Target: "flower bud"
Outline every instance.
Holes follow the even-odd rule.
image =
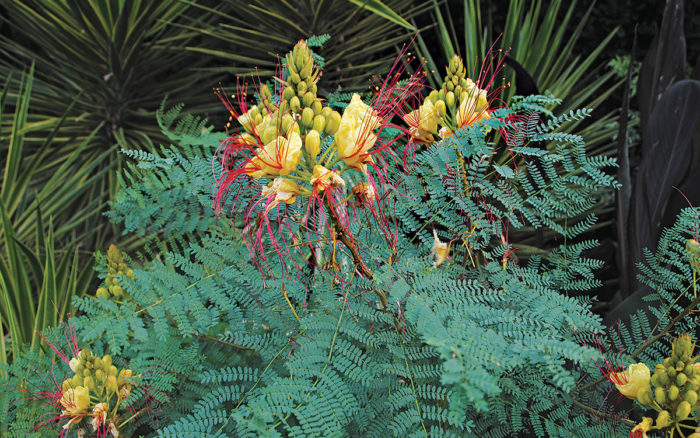
[[[75,375],[74,377],[70,379],[71,387],[75,388],[79,386],[83,386],[83,380],[82,376],[78,375]]]
[[[453,92],[451,91],[450,91],[446,93],[446,100],[445,98],[446,105],[452,108],[455,104],[455,96]]]
[[[695,271],[700,271],[700,243],[696,240],[691,238],[687,240],[686,245],[686,254],[688,255],[692,269]]]
[[[329,118],[332,111],[331,107],[327,106],[326,106],[322,108],[321,113],[326,119]]]
[[[101,383],[104,382],[107,375],[106,374],[103,369],[97,369],[95,373],[95,379],[99,382]]]
[[[308,108],[304,108],[302,112],[301,125],[306,128],[310,128],[313,124],[313,120],[314,116],[313,111],[312,109],[307,107]]]
[[[295,95],[294,89],[292,87],[288,86],[286,86],[284,90],[282,95],[282,99],[288,101]]]
[[[434,105],[439,98],[438,91],[438,90],[433,89],[429,94],[427,98],[429,100],[430,100]]]
[[[114,296],[118,298],[123,296],[124,294],[123,289],[118,285],[114,286],[113,287],[112,292]]]
[[[311,107],[315,99],[315,94],[310,91],[308,91],[303,95],[302,102],[304,107]]]
[[[315,115],[324,115],[325,118],[327,116],[323,114],[322,110],[323,110],[321,102],[319,99],[316,99],[312,102],[311,107]]]
[[[301,96],[306,92],[307,86],[306,82],[304,81],[300,81],[297,85],[297,94]]]
[[[260,135],[260,139],[263,144],[266,145],[275,140],[277,136],[277,128],[273,123],[265,128]]]
[[[87,377],[91,376],[91,370],[87,368],[85,370],[84,368],[82,375],[83,377]]]
[[[299,100],[298,96],[293,96],[290,100],[289,105],[290,103],[290,107],[293,112],[298,113],[301,106],[300,100]]]
[[[307,60],[307,61],[304,65],[299,71],[300,77],[303,80],[310,76],[314,65],[313,58],[312,58]]]
[[[318,131],[319,133],[323,131],[325,127],[325,118],[324,116],[319,114],[314,117],[313,124],[313,130]]]
[[[69,389],[73,387],[71,379],[67,379],[63,381],[61,386],[62,392],[66,392]]]
[[[675,379],[677,373],[675,369],[675,367],[671,367],[667,369],[667,373],[670,379]]]
[[[109,369],[109,375],[116,376],[118,372],[117,366],[111,365]]]
[[[675,385],[671,385],[668,389],[668,398],[670,401],[674,401],[678,398],[679,394],[679,388]]]
[[[679,386],[684,386],[688,379],[686,375],[682,372],[681,372],[679,373],[678,373],[675,380],[676,380],[676,384]]]
[[[690,363],[686,365],[683,371],[688,377],[692,377],[694,374],[694,367],[692,363]]]
[[[444,88],[441,88],[438,93],[438,99],[443,100],[445,100],[446,96],[446,92]]]
[[[665,357],[663,364],[667,369],[672,367],[673,366],[673,362],[671,358],[667,357],[666,359]]]
[[[665,391],[663,387],[657,387],[656,386],[654,395],[657,402],[661,405],[665,404],[666,400],[666,396]]]
[[[97,297],[103,297],[108,299],[110,298],[110,294],[106,288],[102,287],[101,287],[97,289],[96,294]]]
[[[307,133],[305,141],[305,148],[308,154],[313,158],[319,155],[320,151],[320,135],[318,131],[313,129]],[[321,115],[316,117],[322,117]]]
[[[691,411],[691,406],[688,401],[682,401],[678,406],[676,410],[676,418],[681,421],[687,419]]]
[[[665,410],[662,410],[657,416],[656,423],[656,427],[659,428],[664,428],[672,424],[672,422],[671,417],[669,412]]]
[[[318,90],[317,86],[315,82],[314,82],[308,87],[310,91],[316,95]]]
[[[645,387],[640,389],[637,393],[637,400],[640,404],[649,406],[653,405],[653,400],[650,387]]]
[[[437,100],[435,103],[435,108],[441,117],[445,117],[446,115],[446,106],[445,101],[441,100]]]
[[[117,392],[118,388],[116,377],[115,375],[109,375],[105,383],[105,386],[109,392]]]
[[[102,358],[102,360],[104,367],[105,371],[106,369],[107,371],[112,364],[112,359],[110,355],[104,355]]]
[[[693,433],[687,436],[687,438],[700,438],[700,432],[697,432]]]
[[[448,91],[454,91],[455,88],[453,83],[450,81],[448,82],[446,82],[445,87]]]
[[[331,135],[334,135],[338,129],[341,119],[341,115],[337,111],[333,111],[330,115],[326,120],[325,132]]]
[[[95,392],[95,385],[94,381],[92,377],[88,376],[89,377],[84,377],[83,382],[83,386],[94,392]]]
[[[683,399],[687,401],[691,406],[695,405],[698,399],[698,395],[696,391],[692,390],[687,390],[683,395]]]

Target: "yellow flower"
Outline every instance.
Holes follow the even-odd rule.
[[[361,182],[356,185],[352,189],[353,194],[357,197],[361,205],[367,204],[373,202],[376,198],[376,191],[373,185],[369,183],[365,182]]]
[[[343,114],[338,129],[334,136],[339,158],[343,159],[345,163],[348,167],[364,171],[366,163],[372,162],[371,157],[367,153],[374,144],[377,138],[373,131],[380,126],[380,120],[376,112],[370,106],[365,104],[360,98],[358,94],[354,94]]]
[[[344,180],[338,175],[336,171],[332,171],[318,164],[314,166],[312,178],[310,179],[310,183],[320,191],[322,191],[332,186],[345,185]]]
[[[457,123],[458,127],[470,126],[484,120],[490,119],[490,115],[488,109],[487,91],[479,88],[474,82],[467,78],[468,83],[467,88],[468,89],[466,98],[463,99],[460,105],[457,116]]]
[[[449,256],[450,246],[449,242],[442,242],[438,237],[437,232],[433,229],[434,238],[434,242],[432,250],[431,255],[435,255],[436,259],[433,266],[437,267],[445,261]]]
[[[428,143],[432,142],[433,138],[432,134],[437,132],[439,119],[437,110],[430,100],[426,100],[424,104],[417,109],[407,114],[403,119],[410,125],[409,134],[418,141]]]
[[[629,437],[638,438],[647,438],[647,432],[650,431],[653,424],[653,419],[649,417],[643,417],[642,421],[636,426],[632,430]]]
[[[131,378],[134,372],[130,369],[122,369],[119,373],[117,380],[117,384],[120,388],[119,393],[119,398],[122,399],[126,398],[129,394],[132,386],[130,382],[130,378]]]
[[[63,392],[63,394],[59,402],[64,409],[62,415],[72,417],[69,422],[64,425],[64,429],[68,429],[74,424],[79,422],[87,413],[90,402],[89,389],[82,386],[78,386],[74,388],[70,388]]]
[[[93,428],[93,431],[97,431],[100,427],[104,425],[106,422],[107,413],[109,409],[108,405],[104,403],[99,403],[95,405],[92,411],[92,417],[91,424]]]
[[[286,138],[281,136],[270,142],[262,148],[257,148],[256,155],[246,166],[246,173],[255,178],[281,176],[287,175],[296,169],[302,154],[302,141],[298,131],[291,131]]]
[[[74,372],[76,372],[77,367],[80,363],[79,359],[78,359],[74,357],[70,359],[69,364],[70,369]]]
[[[625,383],[615,383],[615,385],[621,394],[631,399],[636,400],[641,389],[650,388],[650,371],[644,363],[638,363],[636,364],[631,364],[628,369],[617,373],[615,373],[615,379],[612,381],[627,382]]]
[[[299,192],[299,186],[294,181],[283,178],[275,178],[275,180],[267,186],[263,187],[261,195],[265,198],[271,198],[264,212],[267,213],[281,202],[284,202],[290,204],[294,203]]]

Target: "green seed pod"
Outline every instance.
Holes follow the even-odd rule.
[[[110,298],[110,294],[106,288],[102,287],[101,287],[97,289],[96,296],[99,297],[103,297],[108,299]]]
[[[334,135],[338,129],[341,119],[340,115],[337,111],[333,111],[330,115],[326,120],[325,132],[330,135]]]
[[[434,105],[438,113],[441,117],[445,117],[446,115],[446,106],[445,101],[441,100],[437,100]]]
[[[314,114],[312,109],[307,107],[303,109],[302,114],[301,122],[302,126],[306,128],[310,128],[313,124],[313,122]]]
[[[676,383],[679,387],[685,385],[688,379],[686,375],[682,372],[681,372],[677,374],[676,379],[675,378]]]
[[[299,99],[298,96],[293,96],[290,100],[290,107],[293,112],[298,113],[301,107],[301,104]]]
[[[695,405],[698,399],[698,395],[696,391],[692,390],[687,390],[683,395],[683,399],[687,401],[691,406]]]
[[[675,385],[671,385],[668,389],[668,398],[670,401],[674,401],[678,398],[679,394],[679,388]]]
[[[323,108],[320,99],[316,99],[312,102],[311,107],[315,115],[323,115]],[[325,114],[324,117],[328,117]]]
[[[302,102],[305,108],[306,107],[311,107],[315,99],[315,94],[310,91],[307,91],[303,96]]]
[[[656,427],[659,428],[664,428],[672,424],[672,422],[671,417],[669,412],[665,410],[662,410],[657,416],[656,423]]]
[[[292,87],[288,86],[284,89],[282,96],[282,99],[288,101],[295,95],[294,89]]]
[[[319,131],[311,129],[306,135],[305,142],[305,148],[308,154],[313,158],[319,155],[320,151],[320,136]],[[321,115],[317,117],[322,117]]]
[[[455,103],[455,96],[453,92],[451,91],[450,91],[446,93],[446,100],[445,98],[446,105],[452,108],[454,107]]]
[[[655,389],[654,396],[657,402],[661,405],[665,404],[666,400],[666,396],[664,388],[660,387],[656,387]]]
[[[323,132],[326,123],[325,122],[325,118],[324,116],[319,114],[314,117],[312,129],[319,132]]]
[[[678,406],[676,410],[676,418],[681,421],[687,419],[691,411],[691,406],[688,401],[682,401]]]

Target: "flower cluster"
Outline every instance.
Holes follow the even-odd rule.
[[[615,385],[619,392],[626,397],[657,411],[655,420],[650,417],[645,417],[632,431],[630,436],[636,438],[647,437],[647,432],[654,430],[679,430],[680,427],[694,429],[696,428],[682,422],[688,421],[697,423],[700,406],[698,399],[698,390],[700,390],[700,363],[696,363],[697,357],[693,356],[695,344],[688,334],[675,338],[672,348],[672,355],[664,360],[662,364],[657,364],[652,375],[648,367],[644,363],[631,364],[627,370],[611,373],[607,376]],[[700,438],[700,430],[695,430],[689,437]]]
[[[317,211],[324,210],[329,218],[325,226],[327,235],[333,235],[332,227],[342,222],[343,234],[349,236],[347,207],[368,209],[377,221],[386,224],[380,203],[385,161],[381,153],[397,139],[385,140],[381,137],[382,130],[389,125],[392,117],[402,111],[403,103],[414,94],[422,83],[423,73],[400,80],[406,66],[400,66],[375,91],[373,100],[369,104],[358,94],[354,94],[342,114],[324,103],[317,94],[320,71],[315,64],[313,54],[305,41],[299,41],[285,59],[285,68],[277,81],[277,88],[273,93],[267,85],[257,87],[257,103],[248,109],[246,86],[240,87],[235,106],[220,89],[218,94],[239,126],[221,145],[221,167],[217,181],[216,203],[221,209],[231,194],[235,196],[233,210],[241,199],[250,199],[245,209],[246,229],[253,238],[253,247],[261,247],[261,229],[267,229],[274,246],[281,255],[285,247],[275,240],[268,216],[273,211],[282,222],[292,215],[280,214],[280,208],[293,207],[297,224],[318,216]],[[315,233],[323,233],[324,225],[306,226]],[[323,239],[309,236],[309,242]],[[288,230],[297,226],[289,225]]]
[[[119,435],[119,429],[123,424],[118,424],[118,410],[122,401],[131,393],[133,370],[124,368],[120,370],[113,364],[111,356],[105,355],[101,358],[91,354],[90,350],[82,349],[78,355],[69,361],[69,365],[74,374],[71,378],[64,380],[61,385],[61,394],[57,401],[57,407],[62,410],[59,418],[68,420],[62,428],[66,430],[86,419],[98,436],[105,436],[109,432],[115,437]]]
[[[103,297],[111,300],[120,301],[124,300],[127,296],[123,286],[119,281],[118,276],[122,276],[134,280],[134,275],[133,270],[127,267],[124,256],[120,249],[116,245],[111,244],[107,252],[107,263],[108,273],[105,279],[106,287],[99,287],[96,292],[96,297]]]
[[[436,136],[443,139],[452,136],[454,132],[462,128],[476,124],[491,118],[492,106],[496,92],[492,92],[489,101],[489,91],[493,77],[488,82],[482,74],[476,83],[468,77],[462,59],[455,54],[446,68],[447,72],[441,89],[431,91],[420,107],[404,116],[404,120],[410,127],[410,134],[417,143],[431,143],[436,140]]]

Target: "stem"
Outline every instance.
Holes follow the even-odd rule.
[[[358,272],[367,279],[372,280],[374,276],[372,272],[363,261],[356,243],[349,232],[343,227],[331,202],[329,193],[326,197],[325,202],[331,221],[333,224],[336,236],[350,251],[352,255],[354,264]],[[375,291],[382,303],[383,308],[387,310],[388,304],[387,299],[383,291]]]
[[[601,412],[586,405],[574,399],[573,404],[577,406],[583,410],[594,415],[607,419],[613,420],[617,420],[622,422],[629,426],[635,426],[636,424],[634,421],[624,418],[619,417],[614,415]]]

